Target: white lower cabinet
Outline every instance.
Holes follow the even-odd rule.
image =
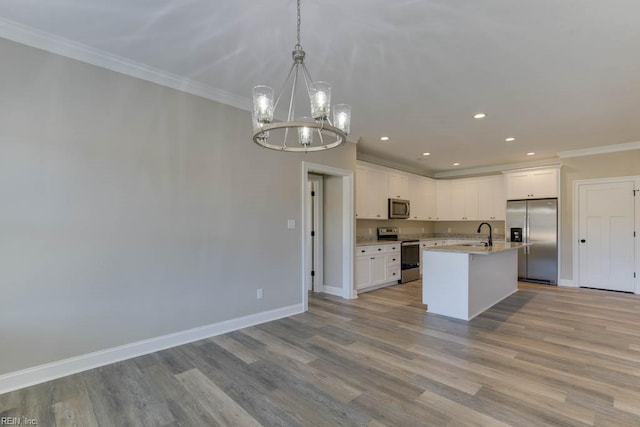
[[[401,277],[400,270],[400,243],[388,243],[390,244],[368,245],[359,245],[356,247],[355,268],[355,282],[356,290],[361,292],[386,285],[396,284]]]
[[[440,246],[444,246],[448,243],[447,242],[446,240],[421,240],[420,243],[420,275],[422,275],[423,267],[423,256],[422,249],[428,247]]]

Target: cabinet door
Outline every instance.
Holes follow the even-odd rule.
[[[355,258],[355,283],[356,289],[364,288],[372,284],[371,275],[371,263],[370,256],[361,256]]]
[[[378,255],[370,257],[371,267],[371,284],[375,284],[384,283],[387,279],[387,269],[386,256],[382,255]]]
[[[482,220],[504,220],[506,215],[506,202],[504,190],[504,178],[501,176],[492,176],[494,177],[478,178],[478,215],[477,219]]]
[[[410,219],[415,220],[427,220],[427,215],[426,208],[427,202],[426,179],[419,176],[412,176],[409,177],[409,190],[410,210],[411,212]]]
[[[468,180],[455,180],[451,182],[451,215],[454,220],[476,220],[478,216],[478,183],[476,179]]]
[[[452,200],[451,187],[451,181],[436,181],[436,220],[450,220],[452,216],[451,213],[451,204]]]
[[[368,201],[371,207],[372,213],[372,218],[377,219],[388,219],[388,199],[387,195],[388,191],[388,175],[385,171],[372,169],[369,172],[370,179],[369,180],[370,186],[368,189]]]
[[[506,220],[506,203],[505,184],[505,180],[504,176],[496,176],[493,180],[493,215],[492,220]]]
[[[475,179],[471,180],[465,180],[463,185],[464,193],[464,220],[477,220],[478,216],[478,204],[479,200],[478,195],[478,181]]]
[[[388,198],[401,199],[409,199],[408,188],[408,175],[401,173],[390,172],[388,175]]]
[[[425,202],[424,206],[425,212],[425,220],[434,220],[436,217],[436,183],[434,180],[428,179],[425,182]]]
[[[506,179],[506,185],[507,199],[511,200],[518,199],[524,199],[529,198],[530,190],[530,172],[517,172],[505,175]]]
[[[557,197],[558,193],[557,188],[558,187],[557,180],[558,169],[547,169],[545,170],[537,170],[531,171],[530,180],[530,198]]]

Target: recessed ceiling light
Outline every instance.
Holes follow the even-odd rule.
[[[454,165],[452,166],[458,166],[461,164],[457,162],[452,164]]]
[[[511,142],[515,140],[515,138],[513,137],[509,137],[504,140],[507,142]]]
[[[389,139],[389,137],[388,136],[384,136],[379,139],[382,141],[388,141]]]
[[[428,156],[432,154],[428,152],[424,152],[423,155],[424,156]]]
[[[527,156],[531,156],[535,155],[535,152],[531,152],[527,153]]]
[[[473,117],[476,119],[482,119],[486,117],[487,115],[484,113],[476,113]]]

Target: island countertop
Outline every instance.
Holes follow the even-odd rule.
[[[451,252],[466,253],[480,255],[489,255],[510,250],[518,249],[528,245],[524,243],[498,242],[494,242],[492,246],[486,246],[474,244],[468,245],[453,245],[430,247],[421,248],[423,251],[446,252]]]

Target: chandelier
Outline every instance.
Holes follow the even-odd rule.
[[[271,87],[261,85],[253,88],[253,100],[252,117],[254,134],[252,139],[256,144],[274,150],[298,152],[320,151],[337,147],[346,142],[346,137],[350,129],[351,106],[344,104],[331,106],[331,87],[328,83],[321,81],[313,81],[304,63],[305,53],[300,43],[300,0],[297,0],[297,42],[292,53],[293,63],[286,78],[276,95]],[[300,74],[303,78],[311,114],[305,117],[296,117],[295,113],[296,103],[296,91]],[[286,121],[274,121],[274,112],[277,108],[288,82],[291,87],[291,93]],[[332,111],[334,120],[329,119]]]

